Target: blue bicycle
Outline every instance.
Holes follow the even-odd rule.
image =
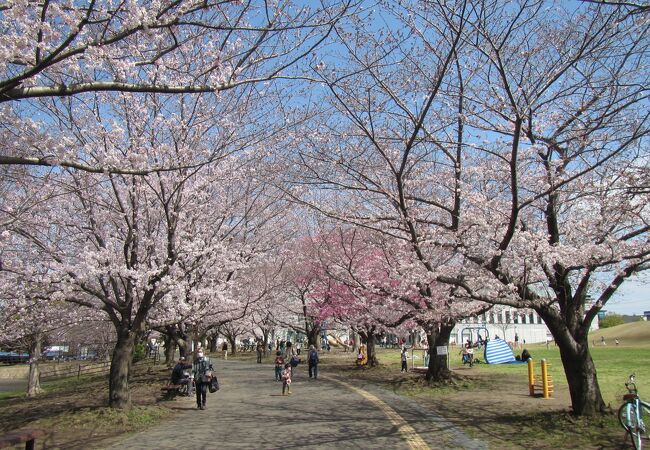
[[[624,402],[619,409],[618,413],[618,417],[621,424],[626,431],[626,438],[628,434],[631,436],[634,448],[638,450],[642,450],[643,438],[648,439],[648,429],[644,422],[644,416],[647,421],[650,416],[650,404],[642,400],[638,395],[637,388],[635,382],[635,376],[633,373],[625,384],[628,392],[623,398]]]

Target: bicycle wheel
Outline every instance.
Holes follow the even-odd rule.
[[[638,419],[637,427],[638,431],[638,439],[637,437],[638,444],[637,449],[642,449],[643,440],[650,440],[650,408],[644,404],[640,404],[638,407],[640,408]]]
[[[643,422],[639,423],[635,404],[632,402],[626,402],[619,408],[618,417],[621,424],[626,430],[629,435],[631,436],[633,445],[636,450],[642,450],[642,442],[644,429],[643,428]]]
[[[628,426],[627,425],[627,415],[628,407],[632,409],[632,404],[628,402],[624,402],[620,407],[618,411],[618,416],[619,422],[623,428],[627,430]]]

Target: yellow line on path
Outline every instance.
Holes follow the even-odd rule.
[[[426,442],[420,437],[413,427],[408,424],[403,417],[399,415],[396,411],[383,401],[374,395],[364,390],[351,385],[345,382],[329,377],[322,377],[340,384],[357,393],[378,407],[388,418],[392,424],[396,427],[398,431],[404,438],[411,449],[420,450],[430,450],[430,448]]]

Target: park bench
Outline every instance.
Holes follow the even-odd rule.
[[[40,429],[24,429],[10,432],[0,436],[0,448],[12,447],[25,442],[25,450],[34,450],[35,446],[35,439],[46,437],[48,433],[44,430]]]
[[[172,399],[177,395],[180,393],[180,389],[184,386],[183,385],[179,385],[169,384],[161,388],[161,392],[162,390],[166,399]]]

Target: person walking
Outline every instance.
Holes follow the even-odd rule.
[[[207,390],[212,377],[213,366],[208,357],[205,357],[203,351],[199,350],[195,364],[194,371],[194,377],[196,385],[197,408],[204,411],[206,408]]]
[[[295,349],[290,341],[287,341],[285,347],[284,356],[286,360],[290,360],[293,356],[297,356],[295,350]]]
[[[258,342],[256,347],[257,359],[257,363],[262,363],[262,357],[264,348],[262,342]]]
[[[310,345],[308,355],[308,365],[309,377],[312,378],[317,379],[318,373],[319,354],[314,345]]]
[[[407,364],[407,351],[406,347],[402,347],[401,354],[401,372],[406,372],[408,371]]]
[[[223,359],[226,360],[227,360],[228,350],[228,346],[227,342],[224,341],[222,347]]]
[[[278,381],[282,381],[282,373],[285,362],[283,355],[282,357],[282,352],[278,351],[276,353],[276,357],[274,362],[275,366],[275,380]]]
[[[285,393],[285,389],[286,391],[287,395],[291,395],[290,387],[291,383],[291,367],[289,363],[284,364],[284,369],[282,373],[282,379],[283,383],[282,390],[282,394],[284,397]]]

